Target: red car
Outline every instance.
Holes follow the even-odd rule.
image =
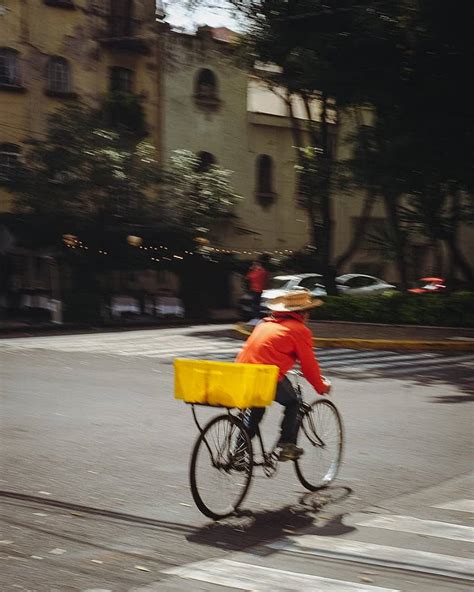
[[[446,289],[446,286],[443,278],[435,277],[427,277],[418,279],[415,287],[408,290],[409,292],[417,294],[430,293],[437,293],[441,292]]]

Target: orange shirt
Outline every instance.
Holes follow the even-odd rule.
[[[279,380],[281,380],[294,365],[296,361],[300,361],[302,371],[305,377],[318,393],[326,393],[326,387],[323,382],[319,366],[313,351],[313,337],[309,328],[295,315],[288,314],[283,317],[269,317],[257,325],[236,359],[240,363],[251,363],[275,365],[279,367]]]
[[[258,266],[253,268],[247,273],[246,278],[249,283],[249,288],[251,292],[261,293],[266,287],[268,277],[268,273],[262,266]]]

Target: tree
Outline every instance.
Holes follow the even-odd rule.
[[[99,127],[101,121],[97,113],[77,104],[60,111],[50,118],[46,138],[31,143],[31,148],[10,186],[15,195],[15,204],[18,212],[32,215],[43,240],[56,242],[64,232],[79,234],[99,244],[106,232],[121,224],[154,226],[158,229],[180,230],[184,234],[195,232],[196,228],[208,225],[220,217],[229,216],[239,198],[230,185],[231,172],[214,165],[201,171],[198,156],[184,149],[172,152],[168,166],[159,168],[154,147],[146,142],[133,143],[113,130]]]
[[[318,262],[330,292],[336,292],[334,278],[337,265],[348,261],[360,242],[365,222],[375,200],[372,190],[367,192],[355,238],[339,263],[333,256],[333,199],[338,190],[337,167],[335,156],[341,117],[347,107],[364,105],[379,88],[380,79],[386,80],[392,64],[395,45],[392,41],[395,26],[382,9],[387,2],[357,2],[353,0],[301,0],[297,3],[280,0],[229,0],[246,15],[248,25],[242,47],[249,63],[255,60],[280,66],[266,73],[265,79],[269,86],[282,90],[286,99],[299,161],[298,166],[304,190],[301,200],[310,220],[312,239],[318,258]],[[293,115],[294,98],[300,99],[306,110],[307,121],[302,123]]]
[[[206,171],[198,171],[199,157],[187,151],[177,151],[171,155],[169,166],[159,167],[153,146],[143,141],[133,141],[129,133],[122,134],[110,129],[103,129],[103,115],[78,104],[51,115],[45,139],[33,143],[10,186],[14,194],[16,210],[25,223],[22,242],[30,246],[62,247],[62,239],[70,235],[82,241],[83,248],[66,249],[65,254],[73,274],[74,292],[80,301],[88,298],[92,302],[91,309],[100,310],[100,278],[107,269],[142,269],[154,264],[146,251],[129,246],[125,238],[129,235],[138,235],[147,242],[165,244],[171,249],[184,250],[191,249],[197,228],[217,223],[222,216],[229,216],[238,198],[230,186],[230,172],[213,165]],[[172,265],[164,257],[160,265]]]
[[[54,244],[64,232],[82,234],[95,243],[100,243],[107,227],[122,219],[132,222],[158,218],[160,212],[159,201],[149,190],[158,182],[158,170],[154,147],[144,142],[136,144],[124,142],[117,132],[100,127],[101,122],[97,113],[80,105],[74,105],[61,110],[50,117],[45,140],[31,142],[31,147],[10,188],[14,192],[16,209],[22,214],[30,214],[33,219],[41,241]]]
[[[313,157],[319,162],[311,164],[307,158],[300,160],[300,168],[309,167],[307,177],[318,171],[313,198],[306,187],[305,203],[313,228],[313,242],[318,246],[325,265],[331,260],[331,195],[335,190],[334,167],[327,142],[331,125],[325,117],[330,100],[334,99],[339,115],[348,107],[368,106],[373,110],[375,142],[370,155],[376,157],[371,168],[359,161],[357,175],[367,191],[361,222],[350,245],[353,250],[364,232],[364,218],[377,194],[384,200],[401,286],[407,287],[407,248],[402,217],[408,195],[426,195],[425,206],[432,205],[437,213],[452,219],[440,237],[447,245],[453,261],[467,279],[474,274],[458,245],[457,230],[464,215],[456,215],[465,194],[473,191],[474,130],[472,108],[473,98],[472,85],[465,85],[466,73],[471,70],[471,26],[473,11],[472,3],[457,3],[455,10],[448,10],[442,0],[382,0],[355,2],[348,0],[300,0],[296,2],[281,0],[229,0],[248,18],[244,49],[250,63],[253,58],[280,65],[280,72],[268,77],[268,83],[286,89],[291,118],[291,96],[299,95],[307,106],[316,96],[320,102],[319,122],[313,122],[308,108],[309,129],[292,117],[296,147],[306,148],[306,135],[309,130]],[[417,211],[425,216],[422,227],[429,229],[432,216],[428,206]],[[433,205],[433,191],[438,194],[444,206]],[[348,262],[349,250],[335,263]],[[360,177],[364,169],[370,174],[365,180]],[[419,172],[426,187],[419,188]],[[421,203],[411,199],[411,208]],[[358,146],[369,153],[360,141]]]
[[[220,220],[233,216],[235,206],[241,198],[233,189],[230,182],[232,171],[213,164],[203,167],[199,156],[190,151],[182,149],[174,151],[171,155],[168,165],[164,172],[160,193],[160,198],[166,210],[166,218],[168,223],[176,227],[185,228],[191,232],[218,224]]]

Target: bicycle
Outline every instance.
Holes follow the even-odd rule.
[[[207,517],[218,520],[237,514],[249,490],[253,474],[254,467],[262,467],[265,477],[275,476],[279,462],[275,444],[270,451],[266,450],[260,429],[257,429],[256,438],[260,446],[260,457],[254,451],[254,447],[243,422],[244,410],[240,409],[236,415],[231,408],[227,408],[227,413],[214,417],[203,427],[199,424],[195,408],[196,403],[190,403],[192,407],[193,417],[200,433],[193,448],[190,466],[190,481],[192,496],[199,510]],[[304,455],[294,461],[296,474],[301,484],[309,491],[315,491],[326,487],[336,478],[342,459],[344,440],[342,420],[334,403],[326,398],[320,398],[310,403],[304,401],[300,379],[301,373],[293,370],[294,385],[299,402],[298,419],[298,445],[303,447]],[[211,474],[223,488],[213,483],[208,476],[209,465],[212,469]],[[220,502],[222,488],[227,492],[229,500]],[[329,461],[322,463],[324,453],[328,453]],[[320,462],[315,462],[314,456],[318,457]]]

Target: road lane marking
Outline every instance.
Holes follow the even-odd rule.
[[[383,588],[376,586],[345,581],[265,567],[223,559],[207,560],[165,570],[162,573],[219,585],[247,591],[270,592],[299,592],[303,591],[308,592],[399,592],[398,590]],[[149,586],[142,589],[153,590]],[[140,588],[135,591],[139,592]]]
[[[432,506],[434,508],[453,510],[463,512],[474,513],[474,500],[468,499],[463,499],[459,500],[452,501],[445,503]]]
[[[401,548],[339,538],[327,537],[315,535],[303,535],[270,543],[265,546],[274,550],[333,559],[401,569],[410,571],[427,573],[449,577],[460,577],[474,580],[474,560],[467,558],[405,548]]]
[[[393,515],[381,515],[357,522],[358,526],[377,528],[410,533],[433,537],[470,542],[474,542],[474,527],[460,525],[437,521],[427,520],[407,516]]]

